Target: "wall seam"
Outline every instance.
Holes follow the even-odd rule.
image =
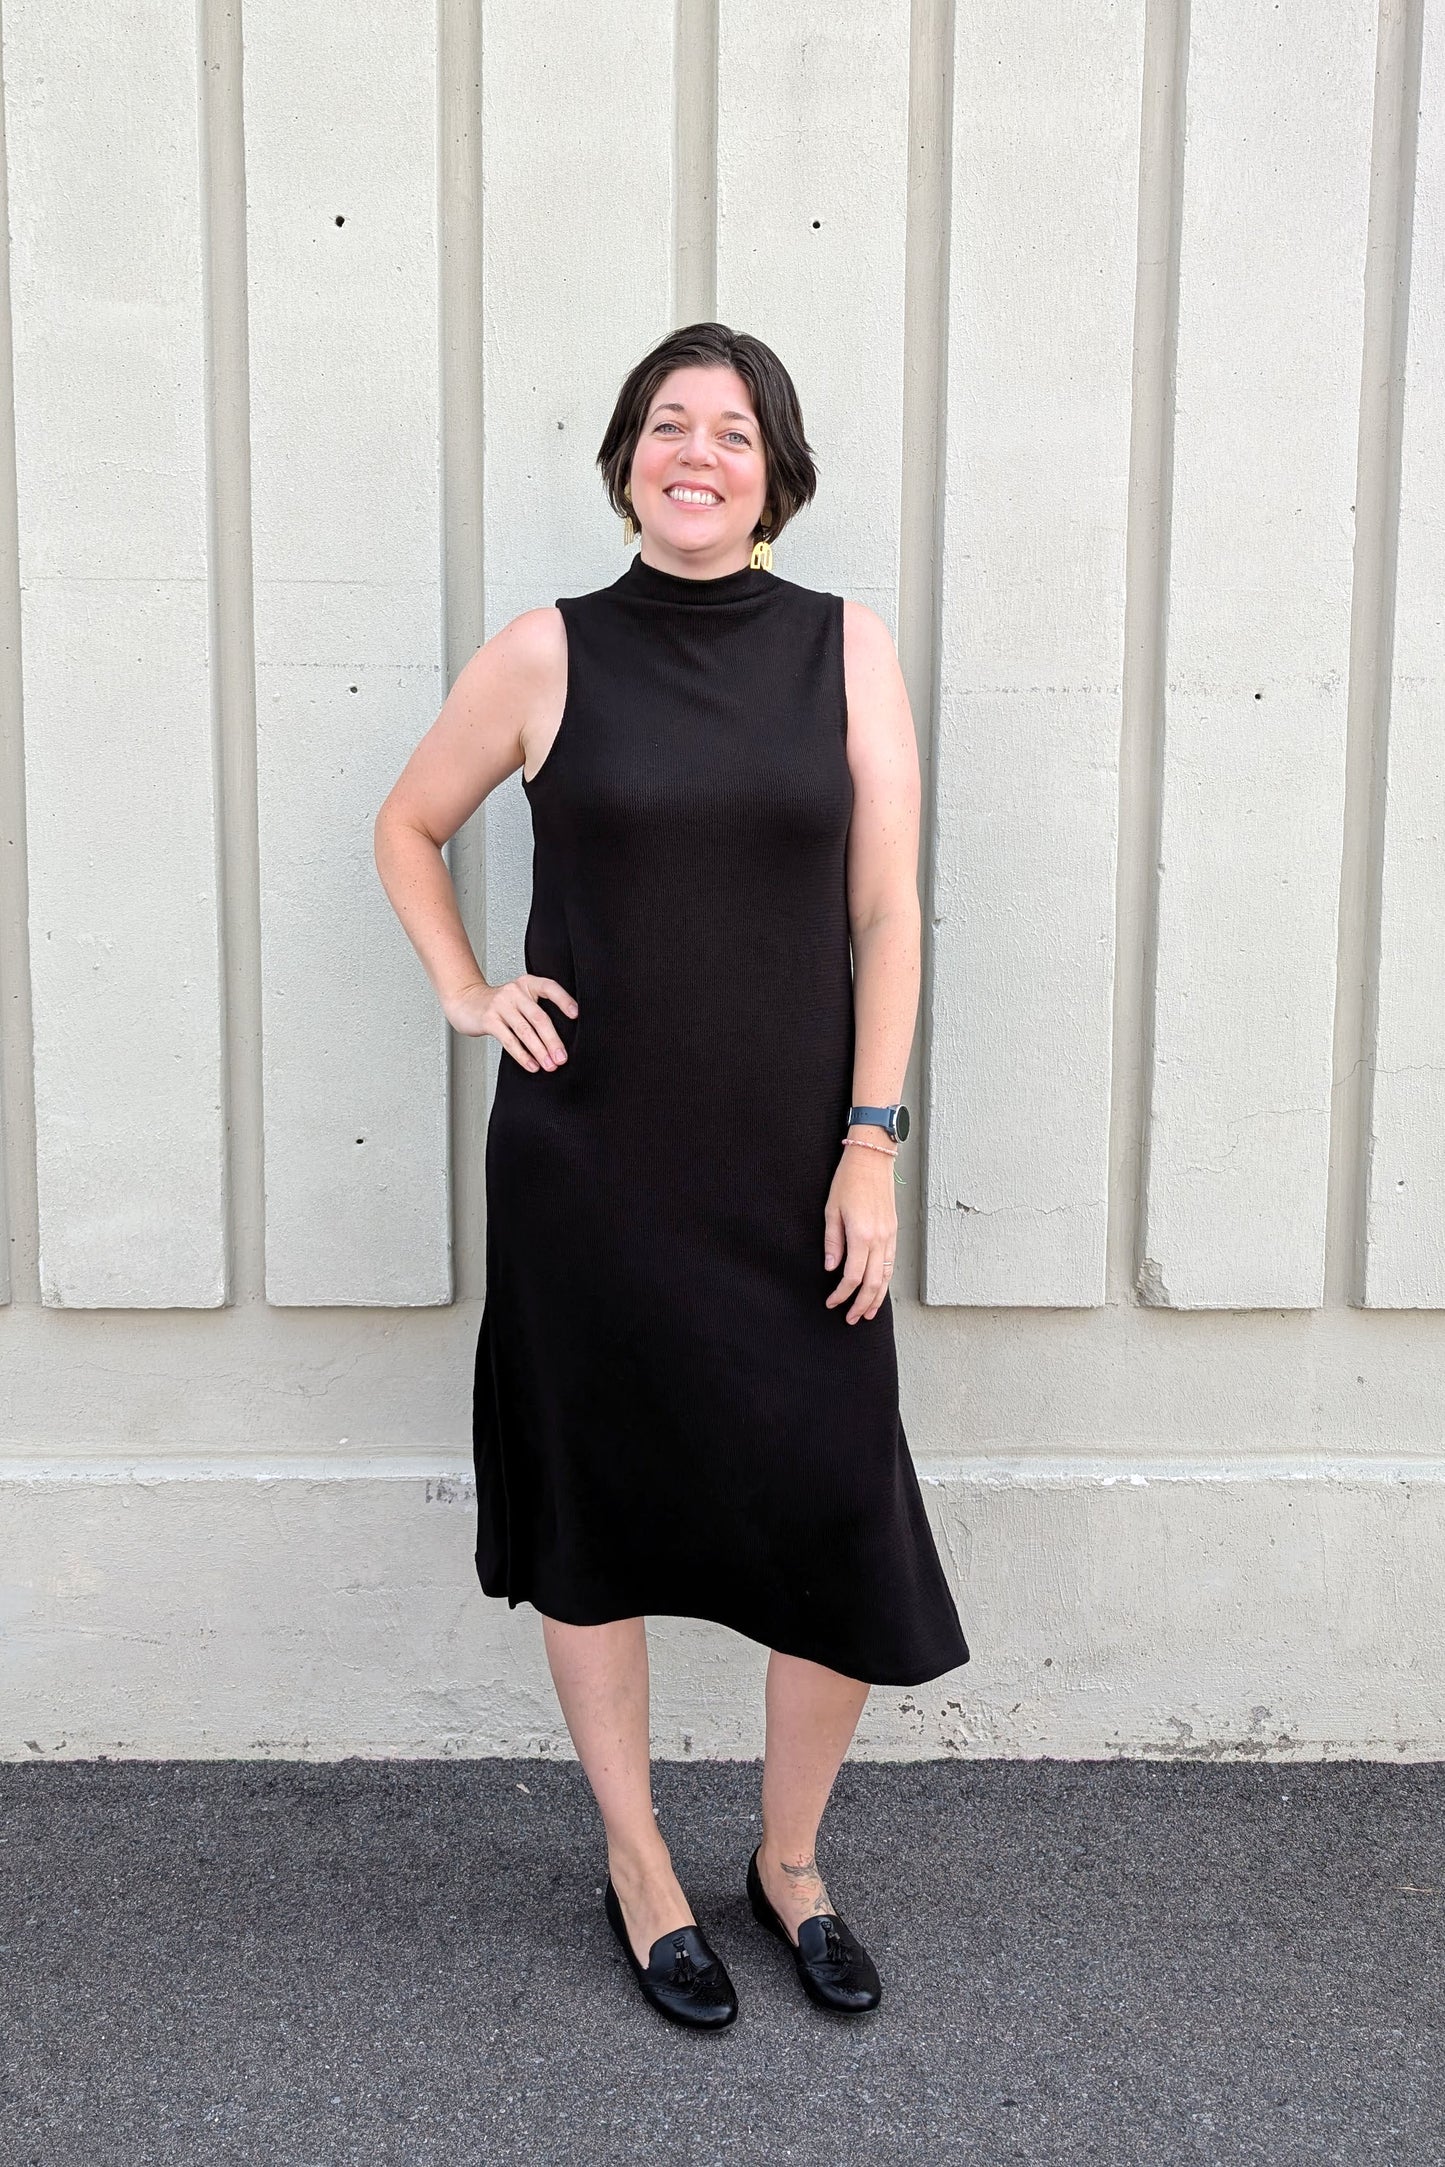
[[[673,222],[673,329],[695,321],[715,320],[717,307],[717,188],[719,0],[676,0],[674,18],[674,85],[672,159]]]
[[[1175,390],[1190,15],[1189,0],[1148,0],[1145,11],[1127,536],[1115,917],[1114,1015],[1110,1123],[1110,1199],[1106,1301],[1168,1303],[1157,1268],[1144,1254],[1149,1170],[1166,721]]]
[[[485,639],[485,377],[481,150],[484,11],[478,0],[438,0],[436,15],[440,562],[444,694]],[[448,1167],[447,1172],[452,1301],[480,1300],[484,1295],[486,1219],[484,1153],[490,1100],[486,1041],[448,1031],[447,1092]],[[487,899],[484,806],[451,839],[445,852],[464,924],[478,959],[487,955]]]
[[[939,824],[937,756],[942,690],[943,561],[948,450],[950,293],[953,274],[953,130],[956,0],[914,0],[911,22],[909,125],[910,157],[918,160],[917,190],[909,186],[905,291],[904,512],[901,525],[900,588],[900,647],[905,676],[923,695],[914,705],[921,765],[921,1014],[914,1052],[920,1142],[917,1159],[915,1299],[928,1302],[928,1200],[932,1190],[933,1111],[929,1087],[934,1072],[932,1042],[936,988],[935,913]],[[930,161],[919,125],[930,75],[936,85],[937,154]],[[910,468],[921,476],[910,514]],[[925,432],[932,434],[928,457],[922,455]],[[926,218],[932,221],[931,235],[921,229]]]
[[[1380,0],[1361,365],[1342,844],[1339,895],[1325,1271],[1325,1306],[1362,1305],[1365,1298],[1386,812],[1408,308],[1423,31],[1423,0]]]
[[[198,0],[199,113],[198,119],[204,357],[209,683],[215,817],[221,1085],[223,1107],[225,1303],[260,1303],[265,1297],[264,1105],[261,1042],[261,924],[250,470],[249,355],[242,22],[240,0]]]
[[[25,731],[9,236],[10,232],[3,37],[0,30],[0,249],[3,253],[0,304],[5,316],[0,331],[0,1110],[4,1147],[0,1155],[0,1303],[39,1304],[38,1178],[34,1066],[34,1024],[30,967]]]

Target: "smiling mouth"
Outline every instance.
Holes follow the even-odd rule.
[[[694,488],[689,485],[675,484],[670,486],[663,492],[671,501],[703,508],[710,508],[721,504],[722,500],[718,494],[709,488]]]

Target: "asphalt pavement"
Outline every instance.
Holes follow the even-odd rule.
[[[864,2018],[835,2017],[804,2000],[786,1953],[747,1911],[743,1871],[759,1825],[757,1763],[658,1763],[658,1813],[697,1916],[728,1964],[742,2002],[738,2023],[715,2037],[677,2031],[643,2002],[603,1917],[600,1827],[580,1769],[570,1761],[92,1762],[0,1766],[0,2158],[17,2167],[704,2167],[894,2167],[894,2163],[1269,2163],[1269,2167],[1437,2167],[1445,2157],[1445,1769],[1440,1765],[1004,1761],[844,1765],[818,1845],[831,1896],[880,1965],[884,2005]]]

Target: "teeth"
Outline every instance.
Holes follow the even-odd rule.
[[[721,501],[714,492],[693,490],[679,485],[669,488],[666,492],[673,500],[705,505],[715,504]]]

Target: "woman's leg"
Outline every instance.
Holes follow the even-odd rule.
[[[556,1691],[571,1736],[603,1818],[610,1871],[637,1959],[646,1964],[654,1940],[679,1926],[695,1922],[654,1815],[651,1792],[648,1654],[644,1620],[640,1617],[597,1626],[575,1626],[543,1616],[544,1641]]]
[[[803,1918],[832,1910],[814,1854],[817,1831],[838,1770],[845,1755],[870,1690],[868,1685],[809,1661],[771,1651],[766,1678],[766,1747],[762,1789],[762,1839],[757,1863],[765,1894],[794,1937]]]

